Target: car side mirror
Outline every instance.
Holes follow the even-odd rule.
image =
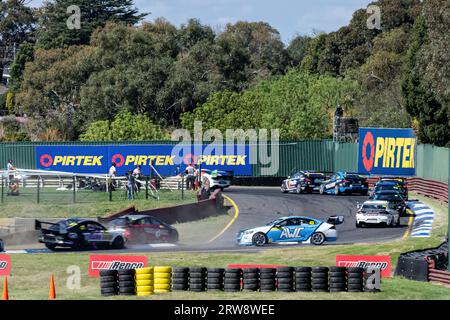
[[[362,206],[361,203],[357,202],[357,208],[358,210],[361,209]]]

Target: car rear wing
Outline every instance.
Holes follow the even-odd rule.
[[[44,233],[56,233],[63,234],[67,233],[67,229],[62,225],[58,223],[47,222],[43,221],[35,220],[35,230],[39,230],[43,232]],[[54,230],[51,230],[47,228],[43,228],[42,225],[59,226],[59,230],[58,231]]]
[[[344,216],[330,216],[327,221],[327,223],[334,225],[336,225],[343,224],[344,222]]]

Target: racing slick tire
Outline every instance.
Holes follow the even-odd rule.
[[[268,241],[267,237],[264,233],[260,232],[254,234],[252,238],[252,243],[256,246],[264,246]]]
[[[171,243],[175,243],[179,241],[179,235],[177,231],[176,230],[172,230],[169,235],[169,237],[168,242]]]
[[[123,249],[125,246],[125,241],[123,237],[119,236],[115,238],[112,244],[112,248],[117,249]]]
[[[299,194],[303,193],[302,192],[301,186],[299,185],[297,185],[296,189],[296,193]]]
[[[315,245],[321,245],[325,242],[326,238],[324,234],[320,232],[316,232],[311,235],[311,243],[313,243]]]
[[[226,271],[225,270],[224,268],[207,268],[207,273],[208,275],[213,274],[222,274]]]
[[[346,272],[345,271],[343,272],[330,272],[329,275],[331,277],[344,277],[345,279],[346,275]]]
[[[56,249],[56,245],[47,243],[45,245],[46,248],[52,251],[54,251]]]
[[[334,193],[336,196],[340,195],[340,193],[339,186],[336,185],[334,189]]]
[[[206,283],[206,279],[202,278],[190,278],[189,280],[189,284],[204,284]]]
[[[361,228],[365,226],[365,224],[361,222],[356,222],[355,225],[356,228]]]
[[[325,189],[324,185],[321,185],[319,189],[319,193],[320,195],[324,195],[325,193]]]
[[[281,192],[285,194],[286,193],[288,193],[288,190],[286,188],[282,186],[281,188]]]

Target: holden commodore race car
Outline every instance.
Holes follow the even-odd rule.
[[[222,190],[226,188],[230,187],[232,179],[233,179],[233,172],[229,171],[221,171],[215,170],[203,169],[201,170],[201,174],[202,184],[208,189],[216,189],[220,188]]]
[[[115,219],[108,223],[109,231],[121,232],[129,243],[145,243],[145,244],[153,242],[168,242],[173,243],[178,241],[179,237],[178,231],[174,227],[151,216],[145,215],[127,215]]]
[[[82,250],[91,247],[104,247],[108,248],[121,249],[125,247],[126,240],[121,231],[110,231],[104,226],[96,221],[78,218],[68,218],[60,221],[56,223],[46,222],[35,220],[35,229],[40,230],[39,241],[40,243],[44,243],[48,249],[53,250],[57,247],[65,247],[77,250]],[[49,225],[49,228],[43,228],[42,225]]]
[[[335,194],[333,195],[358,193],[362,195],[367,195],[369,189],[367,179],[363,177],[356,173],[342,172],[338,172],[333,175],[327,180],[322,183],[319,190],[320,194]]]
[[[395,205],[387,201],[383,201],[369,200],[360,205],[356,214],[356,228],[367,226],[365,225],[378,225],[385,226],[396,227],[400,226],[400,215]]]
[[[326,176],[322,173],[311,171],[299,171],[290,176],[282,182],[281,187],[281,193],[295,192],[298,194],[303,193],[301,192],[311,193],[314,191],[319,191],[320,186],[322,182],[326,181]]]
[[[315,245],[320,245],[327,241],[337,241],[337,231],[335,225],[341,224],[345,221],[343,216],[334,216],[329,218],[326,222],[313,218],[301,216],[289,216],[279,218],[268,223],[264,226],[243,230],[238,233],[237,240],[238,245],[248,245],[263,246],[267,244],[278,243],[290,243],[294,242],[301,243],[311,243]]]

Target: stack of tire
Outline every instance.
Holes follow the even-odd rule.
[[[346,267],[341,267],[336,266],[328,268],[330,272],[329,275],[329,291],[332,292],[343,292],[347,291],[347,272]]]
[[[131,269],[127,270],[118,270],[119,288],[119,294],[121,295],[128,296],[135,295],[135,289],[136,291],[135,284],[136,286],[135,279],[135,271],[134,269]]]
[[[241,287],[241,284],[242,270],[238,268],[227,268],[226,270],[225,268],[224,281],[224,291],[227,292],[235,292],[240,291]]]
[[[260,287],[259,278],[259,269],[257,268],[245,268],[241,271],[243,271],[243,284],[242,289],[245,291],[258,291]]]
[[[175,291],[187,291],[189,288],[189,268],[185,267],[173,267],[172,272],[172,290]]]
[[[350,292],[362,292],[364,287],[364,269],[359,267],[348,267],[347,270],[347,291]]]
[[[100,281],[101,295],[104,296],[112,296],[117,295],[119,291],[118,282],[117,276],[118,274],[116,270],[101,270],[100,273]]]
[[[380,292],[380,289],[373,288],[372,286],[368,286],[369,282],[371,281],[370,278],[376,271],[374,268],[372,273],[369,273],[367,270],[367,268],[364,272],[364,292]],[[372,284],[374,284],[373,282]]]
[[[172,275],[172,267],[168,266],[155,266],[154,269],[154,292],[157,293],[166,293],[171,292],[171,287],[172,287],[171,283]]]
[[[202,292],[206,290],[206,273],[207,269],[204,267],[190,267],[189,270],[189,290],[193,292]]]
[[[135,273],[136,293],[137,296],[148,296],[153,294],[154,292],[154,268],[152,267],[146,267],[148,268],[144,268],[136,269]]]
[[[307,292],[311,291],[311,281],[312,273],[311,275],[312,268],[310,267],[296,267],[294,268],[295,272],[295,291],[300,292]]]
[[[274,268],[261,268],[260,271],[260,291],[263,292],[268,292],[275,291],[276,289],[276,269]]]
[[[329,268],[325,267],[313,267],[312,270],[311,277],[311,281],[312,291],[315,292],[329,292],[328,279]]]
[[[277,290],[283,292],[292,292],[294,289],[294,268],[292,267],[278,267],[277,270]]]
[[[224,275],[225,269],[221,268],[208,268],[207,271],[207,290],[210,291],[222,291],[224,288]]]

